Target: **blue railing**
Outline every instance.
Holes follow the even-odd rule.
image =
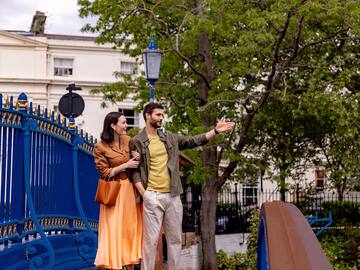
[[[328,217],[319,217],[317,211],[315,215],[311,216],[306,216],[306,218],[311,226],[313,227],[315,231],[314,231],[316,236],[319,237],[324,231],[328,229],[333,222],[332,215],[332,211],[329,211],[328,213]],[[320,224],[321,226],[319,227],[318,225]],[[315,224],[317,224],[316,228],[315,225]]]
[[[28,102],[25,94],[21,94],[15,103],[12,96],[4,101],[0,93],[0,269],[77,269],[93,265],[97,244],[97,229],[98,207],[93,201],[98,176],[93,163],[93,151],[94,139],[89,137],[64,118],[32,104]]]

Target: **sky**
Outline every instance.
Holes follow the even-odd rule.
[[[45,27],[45,32],[49,34],[83,35],[92,35],[89,33],[81,33],[80,30],[82,26],[88,22],[95,22],[95,19],[92,20],[88,19],[81,19],[78,14],[79,7],[77,5],[77,0],[0,0],[0,30],[18,30],[29,31],[32,21],[33,16],[37,10],[45,13],[47,17]]]

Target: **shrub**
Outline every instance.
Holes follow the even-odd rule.
[[[359,225],[360,223],[360,203],[358,202],[346,201],[330,201],[322,203],[323,213],[327,214],[329,210],[332,211],[333,218],[335,226],[344,225],[344,224],[349,225]]]
[[[257,235],[259,223],[259,210],[253,210],[251,216],[250,234],[248,238],[248,246],[247,253],[243,254],[244,253],[236,253],[232,255],[228,256],[223,250],[220,250],[217,255],[217,266],[219,270],[256,270],[256,255],[257,239]]]
[[[325,253],[333,267],[334,270],[343,270],[347,269],[356,270],[360,265],[360,230],[355,230],[331,231],[326,232],[319,240]]]
[[[219,270],[252,270],[256,269],[251,258],[249,257],[247,253],[246,254],[240,253],[236,253],[233,255],[228,256],[223,250],[220,250],[217,255],[217,266]]]

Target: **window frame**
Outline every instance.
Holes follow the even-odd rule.
[[[118,111],[122,113],[123,113],[127,120],[128,128],[129,129],[133,128],[134,127],[139,127],[139,114],[134,111],[133,109],[125,108],[120,108],[119,106]],[[132,115],[128,115],[124,112],[131,112],[134,114]],[[133,120],[133,124],[129,124],[129,119],[131,119]]]
[[[315,189],[318,191],[323,191],[325,189],[326,179],[326,175],[325,168],[316,168],[315,171]]]
[[[251,185],[244,183],[243,183],[241,187],[242,189],[242,205],[247,206],[256,204],[257,206],[258,200],[258,184]],[[251,195],[247,195],[250,194],[247,192],[251,191]]]
[[[126,60],[120,60],[120,71],[121,73],[130,75],[135,74],[135,75],[139,73],[139,67],[137,62],[136,61]],[[132,68],[128,70],[124,70],[123,68],[123,64],[132,64],[133,66]],[[136,68],[134,73],[134,67]]]
[[[74,58],[72,57],[68,57],[54,56],[53,59],[53,76],[60,77],[70,77],[74,76]],[[71,62],[71,67],[70,65],[66,65],[62,66],[57,65],[57,60],[59,61],[63,61],[63,60]],[[58,72],[61,71],[63,72]]]

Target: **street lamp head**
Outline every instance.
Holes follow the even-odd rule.
[[[145,49],[143,54],[144,58],[146,77],[147,81],[153,86],[155,82],[159,79],[159,75],[161,60],[162,57],[161,52],[155,43],[154,38],[155,37],[151,37],[151,41],[148,48]]]

